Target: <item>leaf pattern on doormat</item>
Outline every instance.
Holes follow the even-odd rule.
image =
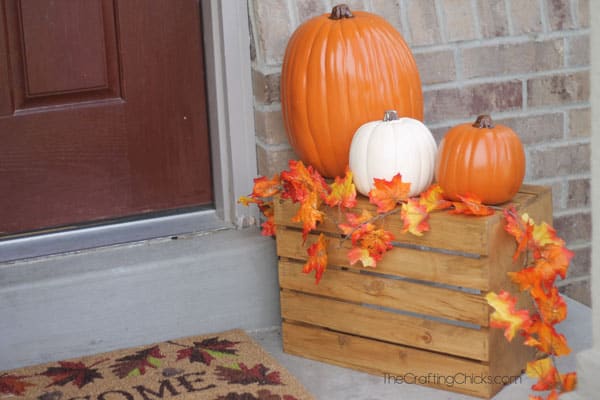
[[[135,376],[144,375],[146,371],[146,368],[158,368],[161,364],[160,359],[165,358],[165,356],[161,353],[158,345],[138,351],[135,353],[115,360],[115,364],[111,365],[112,372],[117,376],[122,379],[129,376]]]
[[[5,373],[0,375],[0,394],[4,394],[15,395],[19,396],[24,394],[28,386],[35,386],[35,385],[24,380],[28,376],[22,376]]]
[[[274,371],[268,372],[269,368],[260,363],[255,365],[251,368],[249,368],[242,362],[231,367],[219,366],[216,367],[216,373],[219,379],[227,381],[230,384],[238,384],[247,385],[256,383],[260,385],[281,385],[280,374],[278,371]]]
[[[184,346],[173,341],[169,341],[170,344],[185,347],[177,352],[177,361],[184,359],[188,359],[190,363],[198,362],[210,366],[211,362],[217,358],[227,355],[237,355],[238,349],[233,347],[240,343],[231,341],[225,339],[221,340],[217,337],[212,337],[199,342],[193,342],[193,346]]]
[[[219,396],[214,400],[299,400],[295,397],[290,395],[285,395],[281,396],[277,394],[273,394],[270,390],[263,389],[258,391],[255,395],[251,393],[245,392],[241,394],[240,393],[232,392],[224,396]]]
[[[146,399],[170,398],[175,396],[182,400],[199,399],[199,390],[203,391],[201,397],[212,400],[310,400],[314,399],[294,378],[290,373],[241,330],[234,330],[211,335],[189,337],[68,360],[54,361],[39,365],[20,368],[10,371],[0,371],[0,400],[18,399],[53,400],[110,398],[112,394],[118,398],[137,399],[139,394]]]
[[[92,368],[95,366],[107,360],[103,359],[87,366],[82,362],[60,361],[58,362],[58,366],[50,366],[43,372],[39,374],[48,377],[53,381],[45,387],[57,385],[64,386],[69,383],[71,383],[79,388],[81,388],[87,384],[91,383],[96,379],[102,379],[103,377],[97,368]]]

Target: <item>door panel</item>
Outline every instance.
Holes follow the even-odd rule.
[[[39,107],[78,103],[116,97],[120,97],[120,70],[116,29],[115,5],[112,1],[90,0],[73,1],[69,0],[13,0],[6,3],[7,22],[12,78],[12,89],[15,102],[14,111],[19,112],[30,112]]]
[[[79,0],[75,2],[68,0],[49,2],[45,0],[31,0],[19,2],[21,33],[25,64],[26,96],[31,97],[60,92],[88,90],[107,86],[106,58],[102,6],[100,0]],[[69,57],[57,57],[65,52]]]
[[[121,0],[5,0],[2,19],[5,28],[0,43],[0,84],[0,111],[0,232],[7,234],[211,203],[212,195],[199,5],[197,0]]]

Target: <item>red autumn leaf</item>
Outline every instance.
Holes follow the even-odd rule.
[[[542,319],[545,323],[552,324],[556,324],[561,322],[567,317],[567,307],[566,303],[560,294],[557,287],[552,287],[547,294],[545,291],[535,292],[535,296],[533,296]]]
[[[279,193],[281,189],[281,182],[278,174],[275,174],[270,180],[266,177],[262,176],[254,179],[254,184],[253,191],[250,197],[257,198],[267,198],[272,197]]]
[[[559,396],[559,394],[556,390],[552,390],[549,394],[547,398],[545,399],[541,396],[539,396],[529,395],[529,400],[558,400]]]
[[[561,393],[564,392],[569,392],[575,390],[575,389],[577,385],[577,373],[575,372],[571,372],[564,374],[560,374],[561,384]]]
[[[281,182],[279,177],[276,173],[270,180],[265,177],[259,177],[254,179],[254,183],[253,192],[248,196],[243,196],[238,199],[238,203],[248,207],[251,204],[256,204],[261,212],[266,217],[266,221],[262,223],[262,235],[267,236],[275,236],[274,211],[273,201],[271,198],[280,192],[281,188]]]
[[[452,214],[461,214],[475,216],[487,216],[493,214],[494,212],[492,209],[482,204],[480,199],[476,196],[472,194],[467,194],[463,196],[459,195],[458,196],[462,202],[453,202],[454,209],[449,212]]]
[[[226,381],[230,384],[235,384],[248,385],[252,384],[265,385],[282,385],[281,381],[279,371],[273,371],[269,372],[269,368],[265,366],[261,363],[255,364],[252,368],[248,368],[244,363],[240,363],[232,367],[218,366],[216,368],[216,373],[219,379]]]
[[[361,215],[357,215],[352,213],[346,213],[346,218],[347,224],[339,224],[338,226],[344,235],[349,235],[357,228],[362,224],[367,222],[373,219],[373,215],[365,209],[363,209]]]
[[[315,271],[315,282],[317,285],[320,281],[324,272],[326,269],[328,262],[327,246],[328,242],[325,236],[321,233],[317,241],[310,246],[307,250],[308,255],[308,259],[303,268],[303,273],[310,273],[311,271]]]
[[[514,237],[517,243],[517,248],[512,259],[516,261],[521,253],[526,252],[530,245],[530,241],[532,240],[533,232],[533,225],[527,216],[525,219],[520,217],[514,205],[503,210],[503,212],[506,222],[504,229],[511,235]]]
[[[266,221],[261,224],[262,229],[260,233],[264,236],[275,236],[276,234],[276,226],[274,222],[274,217],[269,217]]]
[[[158,368],[161,363],[159,359],[165,358],[165,356],[161,353],[158,345],[153,346],[136,352],[136,353],[116,359],[114,364],[110,366],[113,373],[121,379],[130,376],[144,375],[146,371],[146,368]]]
[[[103,379],[102,374],[97,369],[92,367],[107,360],[103,359],[98,361],[92,365],[88,366],[81,362],[60,361],[58,362],[59,366],[52,366],[40,374],[51,378],[52,382],[47,386],[56,385],[64,386],[70,382],[79,388],[81,388],[85,385],[92,382],[96,379]]]
[[[376,263],[381,260],[385,252],[392,248],[393,234],[383,229],[379,229],[370,223],[362,225],[352,233],[352,237],[353,248],[349,251],[348,256],[351,266],[358,261],[361,261],[364,267],[376,267]]]
[[[23,395],[26,391],[28,386],[35,386],[35,385],[24,380],[27,376],[21,376],[5,373],[0,374],[0,394],[12,395],[19,396]]]
[[[348,253],[348,258],[351,266],[360,261],[363,267],[376,267],[376,260],[370,255],[369,250],[364,248],[358,247],[353,247]]]
[[[361,247],[367,249],[373,258],[377,261],[381,260],[385,252],[393,248],[392,242],[394,238],[393,234],[383,229],[375,229],[361,239]]]
[[[419,196],[419,204],[425,207],[428,213],[435,210],[441,210],[449,208],[452,206],[452,202],[451,202],[443,198],[443,189],[437,184],[432,184],[428,189]]]
[[[274,236],[276,233],[276,228],[274,218],[274,204],[272,200],[267,202],[263,202],[259,204],[259,208],[262,213],[266,218],[265,222],[261,224],[262,229],[261,233],[265,236]]]
[[[553,325],[547,324],[538,317],[534,316],[532,325],[525,331],[526,337],[525,344],[529,346],[534,347],[540,351],[550,355],[560,356],[569,354],[571,350],[564,335],[557,332]]]
[[[429,216],[425,206],[420,205],[417,199],[410,199],[401,205],[401,218],[403,222],[403,233],[409,232],[410,233],[417,236],[422,236],[424,232],[429,230],[429,225],[427,221]]]
[[[548,245],[538,252],[540,254],[533,264],[535,269],[537,270],[541,285],[547,290],[553,285],[557,276],[559,276],[564,279],[566,276],[570,261],[573,253],[566,248],[554,245]]]
[[[530,290],[539,286],[541,282],[541,271],[532,266],[530,267],[524,268],[516,272],[509,272],[507,273],[513,282],[519,285],[519,290],[521,291]]]
[[[285,171],[281,173],[281,179],[283,186],[282,197],[290,199],[294,202],[304,202],[312,193],[316,193],[320,200],[326,197],[329,192],[329,187],[322,176],[310,166],[306,167],[301,161],[289,160],[289,171]]]
[[[209,366],[214,359],[227,355],[234,356],[238,350],[234,347],[240,342],[234,342],[216,337],[214,337],[205,339],[200,342],[193,342],[192,346],[181,345],[173,341],[168,342],[185,348],[177,351],[177,361],[184,359],[188,359],[190,363],[201,363]]]
[[[402,178],[400,174],[396,174],[390,182],[384,179],[374,179],[374,188],[369,193],[369,201],[377,206],[377,213],[384,213],[393,210],[397,204],[407,199],[410,191],[410,183],[402,182]]]
[[[537,378],[538,380],[532,387],[533,390],[540,391],[544,391],[553,389],[560,385],[560,376],[558,371],[555,366],[553,360],[549,357],[533,361],[527,363],[526,374],[531,378]]]
[[[320,203],[316,192],[309,192],[300,205],[298,212],[292,219],[293,222],[302,222],[303,226],[303,235],[302,233],[303,240],[306,240],[307,235],[311,230],[315,229],[318,222],[322,222],[324,218],[324,213],[318,209]]]
[[[325,200],[326,204],[332,207],[340,206],[347,209],[355,207],[357,202],[356,199],[356,189],[353,180],[353,173],[347,168],[344,178],[336,177],[334,182],[331,186],[331,191],[327,196]]]
[[[530,326],[531,322],[530,316],[528,310],[515,310],[516,298],[512,296],[507,291],[501,291],[499,295],[494,292],[490,292],[486,295],[486,299],[489,305],[493,307],[495,310],[490,317],[490,326],[493,327],[505,329],[504,335],[508,341],[512,341],[517,331],[526,329]]]

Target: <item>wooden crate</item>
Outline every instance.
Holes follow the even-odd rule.
[[[489,315],[493,311],[484,298],[487,291],[516,290],[505,273],[521,269],[525,260],[513,262],[512,256],[516,247],[514,240],[503,229],[503,218],[500,210],[487,217],[451,215],[444,211],[431,213],[429,221],[431,229],[421,237],[401,233],[402,223],[397,215],[385,219],[385,228],[393,233],[399,243],[383,257],[375,269],[366,269],[359,265],[350,266],[346,255],[351,243],[342,240],[336,225],[343,216],[336,210],[327,209],[326,221],[317,228],[329,236],[329,265],[320,283],[315,285],[314,274],[304,274],[301,270],[307,257],[306,248],[316,240],[318,234],[311,234],[303,246],[299,224],[290,222],[299,205],[277,199],[275,209],[281,302],[283,345],[285,352],[378,375],[387,384],[416,383],[490,399],[506,384],[520,375],[526,364],[535,355],[531,348],[522,345],[520,337],[508,344],[501,329],[489,328]],[[552,223],[552,200],[550,187],[524,185],[512,201],[520,212],[526,212],[537,221]],[[356,212],[362,208],[375,209],[365,198],[360,198]],[[527,297],[521,295],[519,307],[530,307]]]

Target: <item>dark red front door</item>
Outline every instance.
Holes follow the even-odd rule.
[[[212,194],[199,2],[194,0],[5,0],[0,3],[0,150],[0,235],[212,203]]]

